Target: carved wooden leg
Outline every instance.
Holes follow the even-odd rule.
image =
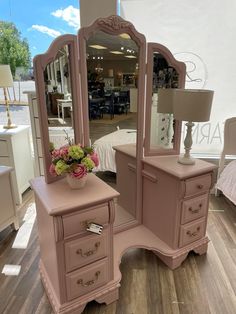
[[[207,251],[208,245],[208,241],[207,243],[203,243],[203,244],[193,249],[193,251],[197,254],[201,255],[206,253]]]
[[[182,254],[177,256],[178,257],[172,256],[167,256],[163,255],[158,252],[153,251],[153,253],[159,257],[169,268],[173,270],[180,266],[182,263],[186,258],[188,254],[188,252],[186,252]]]
[[[105,294],[100,297],[97,297],[95,300],[99,303],[104,303],[109,304],[114,302],[118,300],[119,298],[119,288],[115,288],[114,290],[110,291],[109,292]]]

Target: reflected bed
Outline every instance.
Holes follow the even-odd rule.
[[[112,148],[115,146],[121,145],[125,144],[136,143],[136,134],[137,134],[136,130],[132,129],[121,129],[104,136],[99,139],[95,141],[93,145],[95,150],[99,157],[100,164],[99,165],[95,170],[96,171],[108,171],[115,172],[116,174],[115,152],[116,151]]]

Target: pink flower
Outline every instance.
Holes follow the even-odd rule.
[[[60,150],[59,149],[55,149],[51,152],[52,158],[52,160],[55,160],[60,158]]]
[[[93,152],[92,154],[87,157],[91,157],[90,158],[94,163],[96,168],[99,164],[99,159],[97,153]]]
[[[51,164],[49,170],[50,174],[53,176],[57,176],[57,174],[55,170],[55,165],[53,164]]]
[[[60,148],[59,151],[59,157],[62,159],[67,160],[69,159],[68,152],[69,146],[64,146]]]
[[[80,179],[81,178],[85,176],[86,174],[87,176],[87,171],[86,167],[82,164],[78,164],[73,170],[74,171],[69,174],[72,176],[72,177]]]

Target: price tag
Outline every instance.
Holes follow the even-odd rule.
[[[101,234],[103,230],[103,226],[96,223],[90,223],[86,230],[92,232],[92,233]]]

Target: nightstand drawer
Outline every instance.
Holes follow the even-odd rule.
[[[208,207],[208,194],[205,194],[198,197],[195,197],[195,198],[183,201],[182,206],[182,212],[181,219],[181,223],[184,224],[191,221],[199,218],[205,215],[207,211]]]
[[[91,291],[108,282],[109,277],[108,266],[108,259],[107,259],[94,263],[79,270],[66,275],[66,282],[67,296],[68,300],[71,300],[82,295]]]
[[[192,196],[193,195],[206,192],[210,189],[212,180],[212,178],[210,174],[206,174],[208,175],[199,176],[185,181],[185,193],[184,197]]]
[[[108,231],[104,229],[101,235],[93,235],[67,242],[65,246],[66,271],[69,272],[75,269],[107,256],[108,252]]]
[[[83,211],[79,212],[78,210],[75,214],[66,215],[62,217],[63,223],[64,233],[64,237],[66,237],[80,233],[88,232],[86,230],[89,224],[89,223],[94,222],[103,225],[107,224],[109,221],[109,209],[107,204],[102,205],[104,206],[99,206]]]
[[[197,221],[195,221],[191,223],[189,223],[180,227],[180,232],[179,247],[181,247],[191,243],[203,237],[205,233],[205,219],[200,219]]]
[[[5,157],[9,156],[8,148],[7,143],[7,141],[0,139],[0,156]]]

